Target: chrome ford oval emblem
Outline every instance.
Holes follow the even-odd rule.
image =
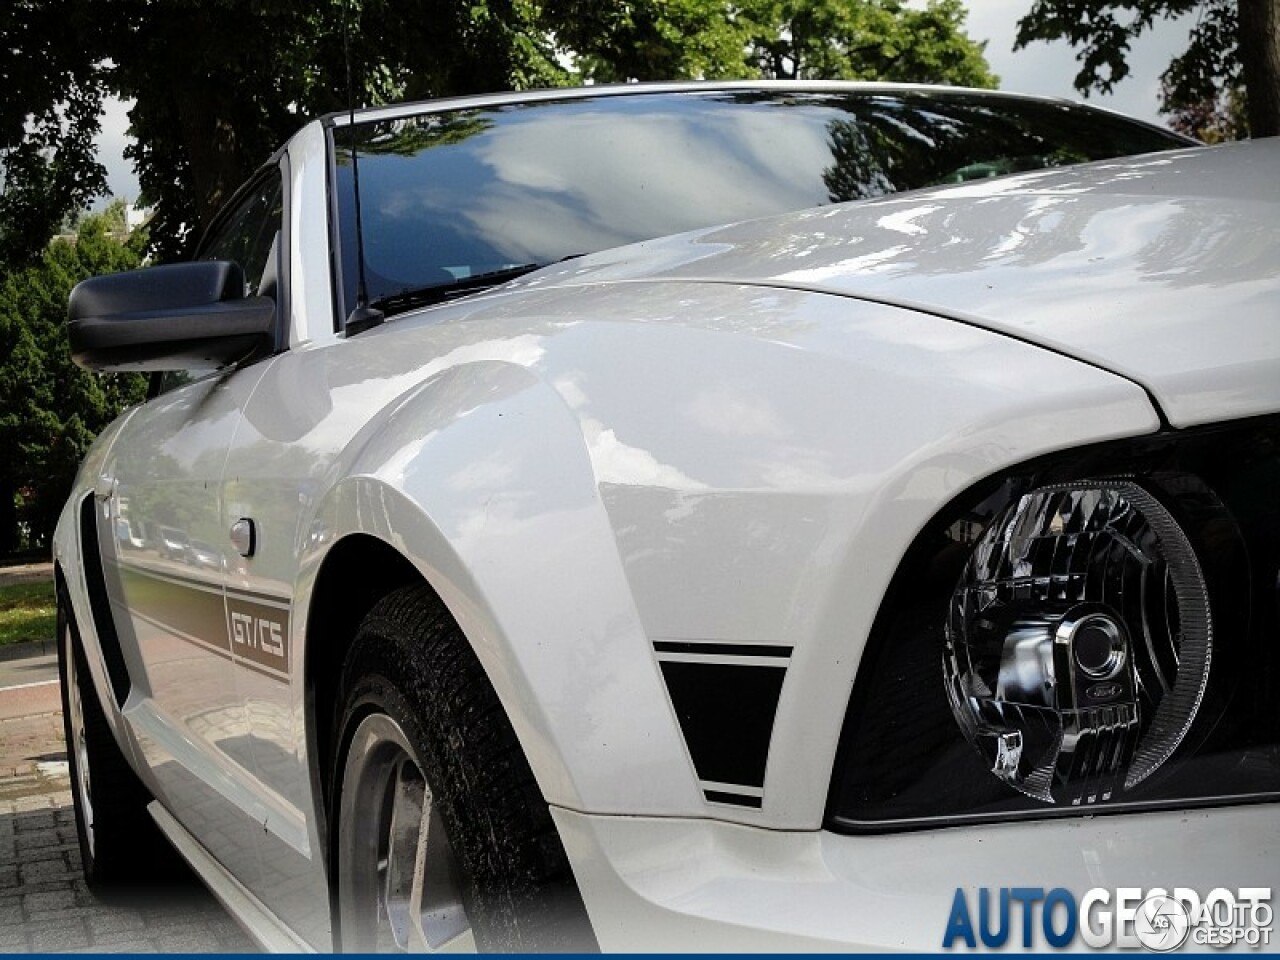
[[[1105,682],[1092,685],[1086,690],[1086,694],[1090,699],[1099,700],[1113,699],[1121,694],[1122,690],[1121,684],[1114,682]]]

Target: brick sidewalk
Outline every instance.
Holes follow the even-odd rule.
[[[120,895],[107,902],[86,888],[83,880],[70,795],[56,684],[0,692],[0,952],[256,952],[254,945],[194,877],[189,886]]]
[[[12,791],[14,778],[26,779],[35,776],[37,764],[65,760],[59,687],[55,684],[43,684],[38,686],[0,691],[0,799]]]

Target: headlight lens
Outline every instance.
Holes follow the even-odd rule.
[[[1207,685],[1212,643],[1212,620],[1203,575],[1186,535],[1160,503],[1132,481],[1103,481],[1039,488],[1019,497],[997,517],[977,544],[951,599],[943,661],[948,697],[960,728],[996,777],[1030,797],[1046,803],[1094,804],[1143,781],[1167,760],[1191,726]]]
[[[833,774],[826,825],[840,831],[875,831],[975,821],[1280,800],[1280,449],[1280,416],[1110,443],[1043,458],[993,478],[956,498],[918,536],[892,579],[861,658]]]

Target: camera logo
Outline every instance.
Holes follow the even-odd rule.
[[[1187,940],[1191,926],[1190,918],[1184,903],[1164,895],[1158,894],[1149,897],[1140,904],[1134,918],[1134,933],[1143,947],[1154,952],[1168,952],[1178,949]]]

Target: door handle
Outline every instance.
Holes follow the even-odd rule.
[[[103,474],[98,479],[94,488],[94,495],[97,500],[104,502],[111,499],[115,495],[118,485],[116,478],[108,474]]]
[[[230,532],[230,538],[234,547],[242,557],[252,557],[256,549],[257,534],[255,522],[250,518],[240,518],[232,526]]]

